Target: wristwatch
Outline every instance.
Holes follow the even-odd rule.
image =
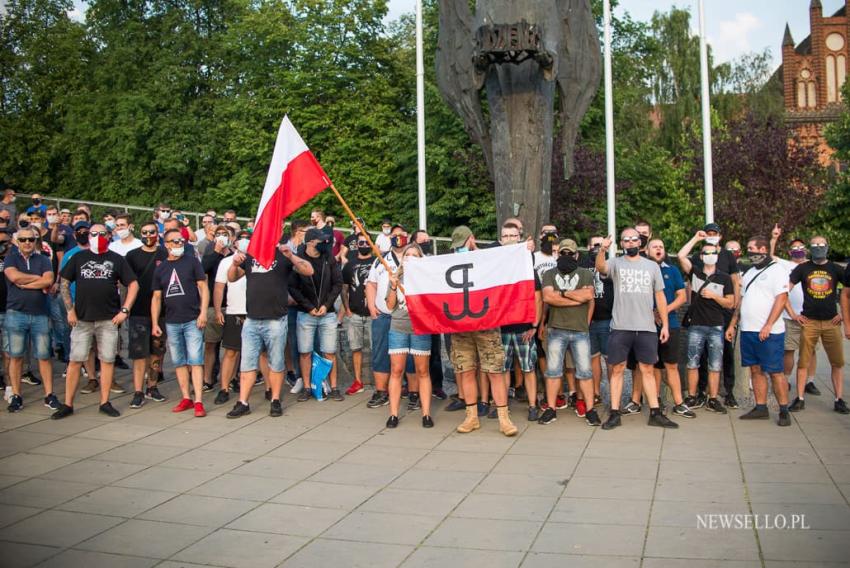
[[[129,314],[129,309],[125,307],[121,307],[120,312],[126,315]]]

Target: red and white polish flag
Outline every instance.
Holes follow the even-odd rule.
[[[254,230],[247,252],[263,266],[268,268],[274,260],[276,249],[282,233],[283,221],[290,215],[316,195],[331,185],[331,181],[286,115],[279,129],[271,163],[256,216]]]
[[[415,334],[452,333],[493,329],[505,325],[534,322],[536,316],[534,275],[531,257],[525,243],[431,257],[409,259],[405,262],[403,281],[407,305]]]

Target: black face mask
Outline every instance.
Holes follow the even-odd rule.
[[[26,220],[20,220],[18,223],[19,228],[26,228],[30,226],[30,222]]]
[[[83,233],[75,233],[75,239],[77,243],[83,245],[88,243],[89,238],[89,234],[90,233],[87,232]]]
[[[625,250],[626,255],[630,257],[634,257],[638,255],[639,253],[639,248],[637,247],[626,247]]]
[[[6,242],[0,243],[0,257],[5,256],[9,249],[9,243],[8,241]]]
[[[328,242],[324,241],[316,245],[316,250],[322,255],[328,255],[331,250],[331,249]]]
[[[569,254],[559,256],[557,263],[558,270],[563,274],[568,274],[574,272],[578,267],[578,263],[574,256]]]
[[[32,199],[32,203],[37,206],[40,205],[41,201],[40,199]]]
[[[366,256],[371,254],[371,247],[367,245],[363,245],[365,246],[358,246],[358,253],[363,256]]]
[[[420,247],[424,255],[430,255],[432,251],[432,243],[431,241],[427,241],[425,242],[420,244]]]
[[[648,243],[649,239],[650,238],[646,236],[641,234],[640,236],[639,234],[640,242],[640,247],[641,249],[645,249]]]

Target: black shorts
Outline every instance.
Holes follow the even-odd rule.
[[[241,351],[241,332],[246,316],[242,315],[232,315],[226,314],[223,329],[221,343],[223,348],[233,351]]]
[[[152,333],[152,322],[151,318],[142,316],[130,316],[128,320],[128,333],[129,337],[128,352],[128,357],[132,360],[145,359],[150,356],[164,356],[166,352],[167,339],[164,320],[161,319],[159,324],[162,334],[160,337],[154,337]]]
[[[535,332],[534,340],[536,344],[537,354],[538,358],[545,358],[546,356],[545,348],[544,343]]]
[[[679,360],[679,345],[681,328],[669,329],[669,337],[667,342],[658,344],[658,360],[655,365],[656,368],[661,369],[665,368],[665,364],[678,364]]]
[[[615,365],[627,362],[630,350],[634,350],[635,360],[640,363],[654,365],[658,359],[658,336],[657,332],[641,331],[629,331],[612,329],[609,339],[608,348],[608,365]]]

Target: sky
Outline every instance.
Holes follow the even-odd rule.
[[[725,62],[750,52],[761,52],[766,48],[770,48],[775,68],[781,64],[781,44],[786,22],[790,24],[795,42],[800,43],[809,33],[809,0],[705,0],[706,32],[717,62]],[[697,10],[698,0],[621,0],[615,11],[616,16],[628,11],[635,20],[649,21],[655,11],[667,11],[673,6],[691,9],[694,32],[698,30]],[[406,12],[412,12],[415,8],[415,0],[389,0],[390,12],[389,17],[394,18]],[[843,5],[845,0],[822,0],[824,15],[830,15]]]

